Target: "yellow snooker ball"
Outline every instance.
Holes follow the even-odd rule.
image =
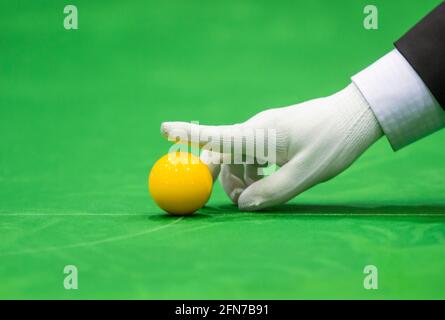
[[[166,155],[159,159],[154,165],[149,176],[149,191],[156,204],[162,209],[168,213],[175,215],[184,215],[191,214],[205,205],[209,198],[212,190],[212,177],[207,165],[202,162],[198,157],[190,153],[182,152],[174,152]]]

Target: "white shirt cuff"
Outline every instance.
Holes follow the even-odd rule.
[[[352,77],[352,81],[359,89],[371,107],[393,149],[397,150],[438,130],[445,126],[445,112],[438,103],[415,71],[398,50],[394,49],[377,61],[359,73]]]

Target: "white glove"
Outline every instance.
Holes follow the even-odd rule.
[[[264,178],[258,175],[258,166],[253,164],[231,164],[209,165],[215,180],[221,168],[221,182],[225,191],[231,199],[241,210],[252,211],[284,203],[304,191],[319,183],[329,180],[347,168],[367,149],[382,136],[382,131],[369,105],[355,85],[352,83],[346,88],[331,96],[317,99],[287,107],[271,109],[261,112],[245,122],[231,126],[206,126],[180,122],[164,122],[161,127],[161,132],[164,136],[172,138],[177,132],[186,131],[189,138],[192,131],[198,129],[204,136],[201,146],[209,142],[205,137],[220,135],[225,130],[236,132],[243,128],[254,129],[275,129],[277,134],[276,163],[280,168],[271,175]],[[205,152],[202,157],[205,162],[209,155]]]

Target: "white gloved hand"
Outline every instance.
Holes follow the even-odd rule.
[[[231,126],[210,126],[196,125],[184,122],[164,122],[161,127],[162,134],[167,137],[175,136],[175,132],[184,131],[190,136],[190,132],[198,128],[204,137],[222,135],[223,131],[232,129],[236,132],[243,128],[254,129],[275,129],[277,135],[276,162],[280,168],[271,175],[263,178],[258,175],[258,166],[250,164],[231,164],[209,165],[215,180],[221,168],[221,182],[225,191],[234,203],[238,204],[239,209],[249,211],[257,210],[283,203],[315,185],[328,180],[345,170],[367,149],[382,136],[382,131],[370,107],[356,86],[352,83],[346,88],[331,96],[317,99],[288,107],[271,109],[261,112],[245,122]],[[203,145],[209,141],[205,139],[199,143]],[[209,154],[204,154],[205,161]]]

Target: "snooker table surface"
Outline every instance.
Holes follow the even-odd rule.
[[[63,5],[61,1],[17,1],[0,3],[0,298],[61,299],[121,298],[128,299],[279,299],[343,298],[364,299],[418,298],[445,299],[445,130],[394,153],[385,137],[372,146],[352,167],[333,180],[317,186],[285,204],[262,212],[241,212],[229,201],[218,182],[207,206],[191,217],[174,217],[165,215],[148,196],[147,177],[152,165],[171,145],[159,135],[159,124],[165,120],[198,121],[204,124],[227,124],[243,121],[263,109],[288,105],[333,93],[348,85],[350,77],[393,48],[391,43],[441,1],[373,1],[379,9],[379,30],[365,30],[362,26],[364,1],[226,1],[222,2],[174,1],[110,1],[106,4],[83,0],[75,1],[79,11],[79,29],[68,31],[63,28]],[[379,290],[364,290],[364,266],[375,265],[379,273]],[[65,265],[76,265],[79,273],[79,290],[64,290]]]

